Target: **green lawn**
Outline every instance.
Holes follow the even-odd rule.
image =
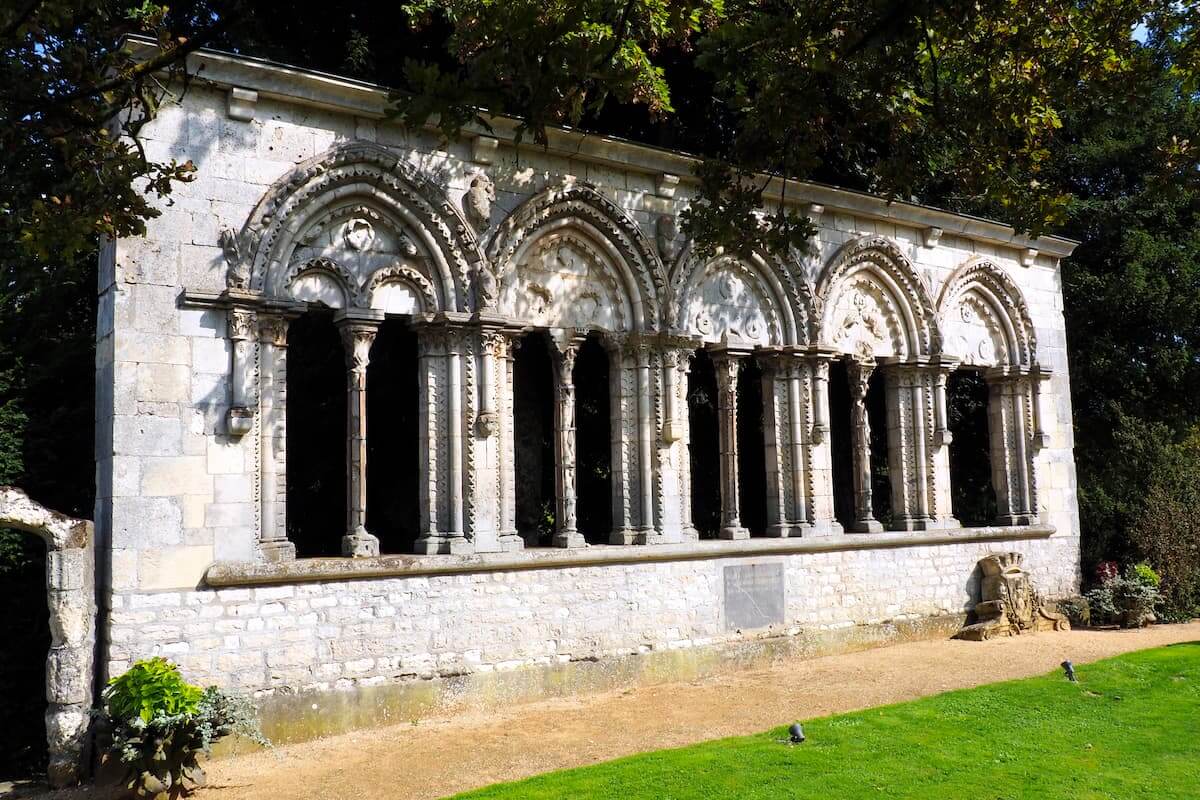
[[[1070,799],[1200,798],[1200,643],[1189,643],[1136,653],[1078,668],[1079,684],[1068,683],[1059,672],[1042,677],[947,693],[912,702],[803,722],[808,741],[799,747],[778,743],[786,737],[786,726],[757,735],[713,741],[680,749],[654,752],[462,794],[459,798],[546,798],[679,800],[683,798],[809,798],[829,800],[848,798],[961,798],[965,800]]]

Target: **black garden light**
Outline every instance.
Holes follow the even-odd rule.
[[[799,722],[794,722],[789,728],[789,741],[794,744],[803,743],[806,738],[801,725]]]
[[[1077,679],[1073,665],[1070,660],[1066,660],[1061,663],[1062,669],[1063,667],[1067,679],[1072,682],[1077,682]]]

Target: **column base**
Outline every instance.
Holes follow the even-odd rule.
[[[556,533],[552,540],[552,546],[560,548],[582,548],[587,546],[585,538],[583,534],[576,530],[569,530]]]
[[[419,538],[414,545],[414,553],[424,555],[449,554],[456,555],[469,554],[474,552],[470,542],[463,535],[456,536],[434,533]]]
[[[877,519],[871,518],[863,520],[857,520],[846,527],[846,531],[852,533],[879,533],[884,531],[883,525]]]
[[[296,559],[296,548],[294,543],[285,539],[260,542],[259,551],[263,559],[268,562],[276,562],[291,561]]]
[[[769,538],[787,538],[794,535],[792,532],[793,525],[789,523],[778,523],[766,527],[765,536]]]
[[[1022,526],[1036,524],[1038,520],[1036,515],[1028,514],[1017,514],[1013,515],[1003,515],[997,518],[994,524],[998,526],[1006,527],[1011,526]]]
[[[699,541],[700,537],[699,531],[693,526],[688,526],[681,528],[681,537],[682,541]]]
[[[358,529],[342,537],[342,556],[357,558],[376,557],[380,555],[380,547],[378,538],[366,531],[361,525]]]
[[[911,530],[939,530],[961,528],[961,523],[955,517],[947,517],[939,518],[930,517],[919,519],[914,521],[914,526]]]
[[[505,552],[513,552],[525,549],[525,541],[516,530],[509,530],[507,531],[501,531],[497,537],[497,541],[500,551]]]
[[[720,529],[719,534],[719,538],[727,540],[741,540],[750,538],[750,532],[747,528],[739,526],[725,526]]]
[[[630,528],[614,529],[610,534],[609,539],[609,543],[615,545],[632,545],[638,543],[638,532]]]
[[[840,522],[836,520],[819,520],[808,524],[803,533],[803,537],[814,537],[840,535],[844,534],[845,530]]]

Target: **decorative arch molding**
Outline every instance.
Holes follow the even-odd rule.
[[[358,304],[359,293],[356,279],[344,266],[332,259],[322,257],[294,264],[288,269],[282,283],[294,300],[318,302],[331,308],[346,308]],[[340,293],[340,298],[335,297],[333,293]]]
[[[815,304],[812,290],[787,260],[773,257],[757,251],[741,254],[721,252],[710,258],[701,258],[690,244],[676,260],[671,273],[666,319],[667,326],[681,332],[698,335],[710,341],[717,341],[725,335],[769,345],[807,345],[811,339]]]
[[[414,311],[421,313],[430,313],[440,310],[436,291],[431,281],[419,270],[401,262],[382,268],[371,275],[362,288],[361,295],[367,305],[386,311],[392,310],[376,296],[379,290],[395,284],[401,284],[410,289],[421,302],[421,306]]]
[[[817,283],[816,294],[820,309],[814,337],[819,343],[856,355],[910,358],[939,354],[941,349],[941,336],[936,313],[928,289],[911,262],[896,243],[887,237],[871,235],[852,240],[843,245],[823,269]]]
[[[628,303],[628,329],[635,331],[656,331],[661,323],[661,296],[665,287],[664,270],[652,244],[633,219],[589,184],[573,181],[546,188],[522,204],[502,222],[488,246],[487,253],[502,295],[510,291],[529,254],[536,251],[539,240],[552,235],[581,249],[594,263],[606,265],[609,276],[604,282],[614,282]]]
[[[231,288],[255,290],[272,296],[286,288],[293,254],[313,222],[337,217],[349,204],[366,210],[368,216],[390,222],[400,237],[407,236],[430,262],[430,277],[437,286],[442,309],[471,312],[477,305],[471,285],[486,283],[479,273],[487,268],[474,233],[441,188],[391,151],[372,143],[358,141],[342,144],[297,166],[268,190],[239,234],[226,233],[222,238],[228,264],[227,283]]]
[[[37,536],[45,543],[47,551],[47,599],[51,644],[46,661],[46,732],[49,755],[48,778],[51,787],[60,788],[78,783],[87,773],[95,653],[94,533],[93,522],[73,518],[41,506],[16,487],[0,485],[0,526],[15,528]]]
[[[962,359],[963,363],[972,366],[1034,366],[1038,363],[1036,334],[1028,306],[1018,286],[1001,266],[988,258],[976,256],[966,261],[953,273],[942,288],[937,307],[946,352]]]

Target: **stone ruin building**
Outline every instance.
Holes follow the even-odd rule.
[[[101,678],[156,653],[178,662],[189,679],[255,694],[269,735],[281,740],[426,713],[429,709],[700,675],[733,664],[956,630],[979,597],[977,561],[991,553],[1020,551],[1039,591],[1052,598],[1078,588],[1079,537],[1060,264],[1076,243],[1055,237],[1028,238],[1001,224],[821,185],[773,180],[766,196],[810,217],[819,231],[808,252],[701,252],[680,233],[679,214],[697,193],[692,157],[571,130],[550,130],[548,146],[516,145],[510,119],[450,141],[385,119],[386,89],[244,57],[204,51],[189,58],[194,80],[143,132],[148,157],[195,162],[197,179],[179,187],[143,236],[108,243],[100,264],[97,371],[97,624]],[[987,458],[969,477],[995,496],[986,518],[956,519],[955,424],[982,434]]]

